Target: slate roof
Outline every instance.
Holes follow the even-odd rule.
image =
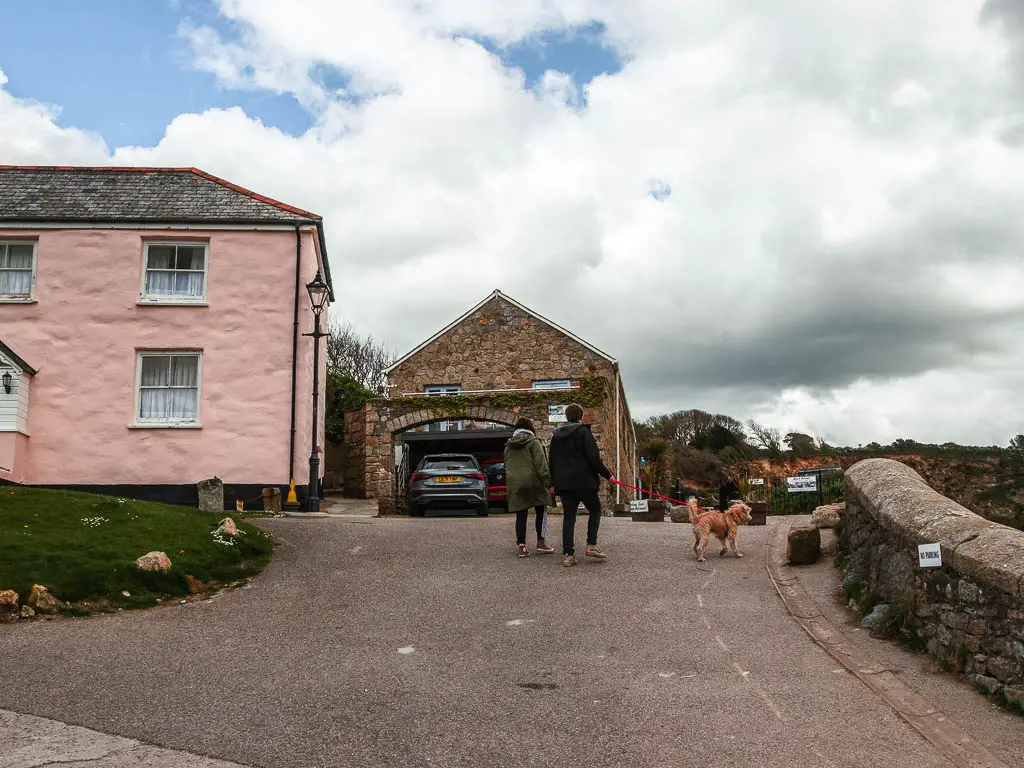
[[[320,216],[263,196],[194,168],[116,168],[0,166],[0,221],[32,222],[36,221],[97,222],[294,223],[298,221],[321,221]]]
[[[324,278],[333,291],[321,216],[261,195],[195,168],[27,166],[0,166],[0,222],[16,222],[20,224],[55,222],[82,224],[144,223],[191,224],[315,224],[325,268]]]

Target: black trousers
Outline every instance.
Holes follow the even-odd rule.
[[[596,545],[602,512],[599,496],[597,489],[563,491],[559,493],[563,509],[563,554],[572,556],[575,552],[575,526],[579,502],[583,503],[589,514],[587,533],[587,545]]]
[[[527,521],[529,510],[516,511],[516,535],[518,544],[526,544]],[[536,532],[538,540],[544,538],[544,519],[546,512],[546,506],[540,505],[535,507],[536,515]]]

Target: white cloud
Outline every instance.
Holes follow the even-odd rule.
[[[842,444],[910,437],[1000,443],[1023,428],[1016,401],[1024,355],[1015,339],[1024,333],[1024,278],[1018,265],[1024,236],[1015,207],[1024,194],[1024,161],[1013,141],[1022,122],[1012,26],[982,22],[980,0],[907,0],[901,3],[781,0],[770,7],[733,0],[582,0],[302,1],[220,0],[237,33],[230,38],[183,23],[197,65],[226,85],[291,93],[316,116],[316,125],[302,137],[289,136],[232,108],[176,117],[157,147],[106,149],[99,137],[55,126],[52,109],[0,94],[0,156],[10,162],[192,164],[325,216],[339,302],[334,311],[399,349],[413,345],[498,287],[622,359],[634,415],[698,406],[808,430]],[[593,22],[604,24],[604,42],[620,49],[625,66],[580,88],[567,73],[547,72],[532,91],[522,75],[466,36],[511,42]],[[337,94],[318,75],[325,70],[345,82]]]
[[[26,99],[15,98],[3,88],[9,80],[0,68],[0,162],[7,164],[62,164],[66,163],[93,164],[103,161],[108,155],[108,150],[102,138],[98,135],[72,128],[60,128],[56,123],[59,113],[59,108]]]

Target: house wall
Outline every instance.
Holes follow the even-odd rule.
[[[294,230],[202,230],[178,231],[139,229],[0,230],[0,236],[38,237],[35,303],[0,303],[0,336],[38,371],[33,379],[24,454],[18,452],[18,477],[0,477],[30,484],[122,486],[185,485],[216,475],[229,484],[287,484],[291,395],[291,370],[296,247]],[[138,350],[199,350],[203,351],[199,429],[133,428]],[[139,306],[144,241],[158,238],[209,241],[207,306]],[[300,485],[308,482],[309,435],[312,422],[312,339],[300,338],[295,476]],[[314,232],[303,232],[302,283],[311,280],[317,268]],[[308,296],[302,287],[299,304],[301,331],[313,328]]]

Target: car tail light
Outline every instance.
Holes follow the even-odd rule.
[[[429,479],[430,476],[425,474],[414,474],[410,480],[410,485],[420,480],[424,480]]]
[[[485,476],[480,473],[471,473],[466,475],[467,479],[485,480]]]

